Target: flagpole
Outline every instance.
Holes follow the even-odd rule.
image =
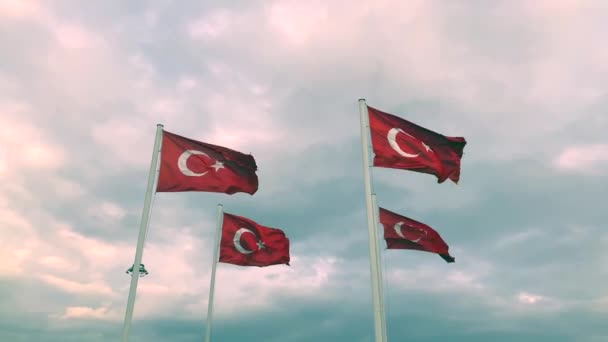
[[[212,260],[212,266],[210,284],[209,292],[208,309],[206,321],[205,342],[210,342],[211,334],[211,326],[213,310],[214,289],[215,281],[216,269],[219,257],[219,245],[220,245],[223,221],[223,208],[222,204],[218,204],[218,215],[216,231]]]
[[[361,135],[363,162],[363,170],[364,176],[369,238],[370,270],[371,276],[372,298],[374,309],[374,316],[375,338],[375,342],[386,342],[385,326],[382,301],[382,289],[380,285],[380,274],[379,270],[377,233],[372,195],[371,170],[369,152],[369,115],[365,99],[359,99],[360,118],[361,126]]]
[[[140,227],[133,268],[131,275],[131,282],[124,322],[122,336],[122,342],[127,342],[132,320],[137,287],[139,278],[139,272],[143,253],[143,249],[150,215],[152,198],[155,193],[154,186],[158,176],[158,158],[160,153],[163,129],[163,124],[157,124],[157,127],[151,163],[148,176],[147,188],[144,201],[144,206],[140,223]]]
[[[382,274],[382,270],[381,239],[379,236],[379,230],[378,228],[380,223],[379,218],[379,210],[377,204],[377,200],[376,195],[374,192],[372,195],[372,202],[374,214],[374,221],[376,229],[377,246],[376,250],[377,254],[378,271],[378,275],[380,282],[380,290],[381,294],[379,299],[380,303],[382,318],[383,341],[388,341],[387,335],[386,316],[386,312],[384,292],[384,279]]]

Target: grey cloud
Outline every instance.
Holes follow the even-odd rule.
[[[340,269],[331,274],[324,300],[309,300],[286,293],[275,301],[282,310],[217,321],[216,338],[228,341],[277,333],[267,341],[372,341],[372,328],[357,98],[366,96],[369,104],[447,135],[467,137],[461,185],[436,184],[432,176],[394,170],[373,170],[379,205],[435,226],[450,246],[457,263],[448,265],[435,255],[410,251],[385,251],[385,273],[402,272],[411,282],[389,283],[391,339],[431,341],[448,336],[454,341],[586,341],[607,334],[598,313],[591,311],[593,300],[606,295],[600,285],[604,282],[604,175],[564,174],[550,167],[553,159],[570,144],[605,143],[605,69],[601,63],[606,53],[594,32],[602,32],[601,5],[561,10],[508,2],[464,4],[413,3],[392,8],[386,3],[359,9],[328,3],[328,18],[320,20],[306,41],[291,44],[269,21],[270,4],[223,2],[221,8],[210,2],[108,2],[83,5],[74,1],[57,1],[48,10],[54,20],[2,20],[0,41],[11,48],[0,58],[0,87],[5,99],[31,105],[21,117],[44,130],[43,139],[65,147],[69,162],[47,176],[34,169],[10,169],[24,176],[13,183],[26,189],[30,197],[6,191],[9,206],[30,219],[40,240],[53,238],[55,223],[66,223],[83,236],[118,246],[131,246],[123,259],[100,274],[121,297],[109,305],[122,314],[129,279],[123,272],[132,262],[156,123],[162,122],[169,131],[204,141],[217,138],[217,130],[267,129],[272,139],[253,138],[243,144],[259,161],[260,190],[255,196],[189,193],[157,194],[147,242],[163,253],[183,242],[175,237],[186,227],[204,249],[213,236],[216,203],[224,203],[225,210],[286,231],[291,240],[293,256],[335,258]],[[60,324],[47,316],[62,313],[66,306],[100,306],[105,299],[94,295],[72,295],[40,282],[3,279],[0,294],[7,306],[1,312],[0,339],[50,341],[104,341],[118,338],[121,322],[66,321]],[[136,320],[132,341],[192,341],[201,339],[205,320],[192,320],[184,307],[201,299],[198,294],[184,294],[156,320]],[[59,23],[79,26],[104,39],[104,46],[68,52],[57,45],[53,26]],[[190,37],[189,28],[218,10],[225,14],[228,27],[215,38]],[[89,215],[103,201],[114,202],[126,210],[125,218],[106,222]],[[190,253],[195,282],[206,282],[210,256],[206,249]],[[517,296],[524,292],[549,298],[564,307],[552,311],[550,304],[519,305]],[[57,190],[57,177],[79,183],[85,193],[70,197]],[[152,273],[145,281],[152,285],[170,270],[143,258]],[[179,81],[189,77],[198,83],[190,90],[179,89]],[[536,234],[501,245],[499,241],[530,231]],[[456,276],[470,277],[480,291],[457,282]],[[142,157],[128,161],[121,141]],[[138,295],[138,305],[154,299],[154,294]],[[427,291],[415,281],[430,281]]]

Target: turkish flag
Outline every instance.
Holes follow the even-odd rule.
[[[458,183],[460,175],[460,163],[466,141],[461,137],[448,137],[422,127],[394,115],[383,112],[368,106],[371,139],[375,156],[373,166],[401,169],[436,175],[439,184],[450,178],[454,183]]]
[[[201,142],[180,136],[163,130],[160,171],[156,192],[175,192],[192,191],[215,192],[230,194],[241,192],[253,195],[258,190],[258,178],[256,174],[257,166],[254,157],[224,147]]]
[[[219,263],[220,262],[244,266],[255,266],[262,267],[279,264],[285,264],[289,265],[290,258],[289,249],[289,240],[282,230],[263,226],[247,218],[226,213],[224,213],[220,249]]]
[[[456,259],[449,255],[449,247],[435,230],[427,225],[409,218],[399,215],[383,208],[379,208],[380,215],[379,219],[384,228],[384,237],[387,244],[387,249],[407,249],[424,251],[439,254],[446,262],[451,263]]]

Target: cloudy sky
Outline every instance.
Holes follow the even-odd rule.
[[[388,333],[390,341],[565,341],[592,342],[608,340],[606,197],[608,177],[608,48],[606,42],[608,3],[600,0],[409,1],[165,1],[0,0],[0,341],[117,341],[121,333],[130,279],[124,272],[133,262],[156,124],[163,123],[167,131],[254,154],[259,167],[260,188],[257,194],[161,193],[156,196],[143,258],[150,275],[140,280],[130,341],[201,341],[204,333],[216,207],[221,202],[227,211],[285,231],[292,241],[292,267],[245,268],[224,264],[218,265],[213,339],[220,341],[302,342],[307,341],[372,342],[373,330],[367,234],[357,99],[365,97],[370,105],[439,132],[467,138],[460,184],[438,184],[433,176],[391,169],[375,169],[373,176],[380,206],[434,226],[448,243],[457,263],[447,264],[436,254],[408,251],[383,251]]]

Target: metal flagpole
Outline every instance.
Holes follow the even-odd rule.
[[[211,326],[213,310],[214,288],[215,283],[216,267],[218,262],[219,256],[219,247],[221,239],[222,234],[223,216],[223,208],[222,204],[218,204],[218,215],[216,233],[214,246],[212,260],[212,268],[211,275],[209,292],[208,309],[206,321],[205,342],[210,342],[211,334]]]
[[[163,129],[163,124],[157,124],[157,127],[154,146],[151,163],[149,171],[147,188],[144,202],[144,206],[140,223],[140,227],[133,268],[129,294],[122,334],[122,342],[127,342],[129,335],[133,313],[137,287],[139,278],[139,273],[143,252],[144,243],[150,215],[152,198],[155,193],[154,186],[158,176],[158,158],[160,154]]]
[[[380,227],[379,214],[379,210],[377,204],[377,200],[376,195],[374,192],[372,195],[372,202],[374,214],[374,221],[376,228],[377,247],[376,250],[377,254],[378,272],[380,285],[380,290],[381,294],[379,299],[380,303],[382,318],[383,341],[388,341],[387,335],[386,316],[386,312],[384,290],[384,281],[382,267],[381,243],[381,239],[379,236],[380,232],[379,225]]]
[[[364,175],[369,237],[370,270],[371,274],[372,297],[374,308],[374,316],[375,338],[375,342],[385,342],[385,327],[382,302],[382,291],[380,274],[379,270],[377,232],[375,221],[374,206],[372,202],[371,168],[369,158],[369,118],[367,106],[364,99],[359,99],[359,104],[361,121],[361,136],[363,160],[363,171]]]

